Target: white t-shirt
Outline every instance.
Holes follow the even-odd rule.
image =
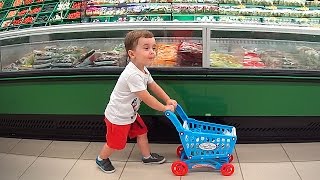
[[[145,66],[144,69],[145,73],[141,71],[131,62],[130,62],[121,74],[111,94],[109,102],[105,110],[105,116],[111,123],[119,125],[124,125],[133,123],[136,120],[137,112],[139,109],[141,101],[134,93],[140,91],[147,90],[147,85],[153,82],[153,78]]]

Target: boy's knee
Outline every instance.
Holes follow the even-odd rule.
[[[145,134],[137,135],[137,138],[144,139],[148,138],[147,137],[147,133],[143,133]]]

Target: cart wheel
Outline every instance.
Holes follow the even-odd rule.
[[[172,164],[171,169],[174,175],[175,174],[177,176],[183,176],[187,174],[188,172],[188,167],[186,163],[182,161],[176,161]]]
[[[234,166],[232,164],[228,163],[226,164],[225,164],[222,166],[220,172],[221,170],[222,175],[227,176],[229,176],[233,174],[234,172]]]
[[[234,159],[233,155],[230,155],[229,158],[229,163],[231,163]]]
[[[177,156],[180,158],[183,150],[184,150],[183,146],[181,145],[177,147],[176,152]]]

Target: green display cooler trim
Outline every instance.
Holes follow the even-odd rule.
[[[291,116],[320,116],[320,98],[319,94],[320,90],[320,77],[306,77],[276,76],[246,75],[199,74],[190,74],[193,72],[178,75],[169,71],[158,71],[150,69],[154,78],[163,89],[173,98],[177,100],[180,104],[184,106],[191,116]],[[119,75],[121,71],[110,74],[102,71],[101,74],[46,76],[22,77],[16,78],[2,77],[0,83],[0,114],[75,114],[98,115],[102,114]],[[140,113],[143,115],[161,115],[161,113],[153,110],[143,104]]]
[[[224,79],[224,78],[239,79],[244,78],[254,80],[258,79],[265,80],[278,80],[276,79],[283,80],[294,80],[292,81],[298,80],[302,80],[306,81],[311,80],[319,80],[320,82],[320,77],[307,77],[287,76],[263,76],[255,75],[257,76],[251,75],[153,75],[153,76],[161,78],[167,78],[171,79],[174,78],[179,79],[190,78],[195,79],[200,78],[204,80],[205,79],[219,78]],[[3,81],[7,81],[26,80],[49,79],[64,79],[85,78],[115,78],[120,76],[118,75],[73,75],[67,76],[46,76],[16,77],[0,78],[0,82]]]
[[[172,14],[172,20],[185,21],[195,21],[197,15],[198,16],[202,16],[200,15],[184,14]],[[204,14],[203,16],[205,16]]]

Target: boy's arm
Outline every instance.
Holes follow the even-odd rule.
[[[170,98],[160,86],[154,81],[148,84],[148,88],[158,97],[161,99],[167,104],[167,103],[170,99]]]
[[[164,112],[164,111],[169,110],[174,111],[174,107],[171,105],[164,105],[160,102],[146,90],[142,90],[144,91],[139,91],[134,93],[146,104],[150,107],[156,110]]]

